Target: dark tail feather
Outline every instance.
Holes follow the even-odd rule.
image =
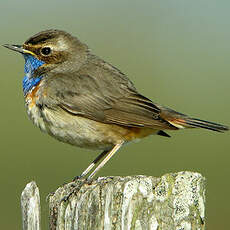
[[[197,128],[202,128],[214,131],[221,132],[228,131],[229,129],[230,128],[224,125],[219,124],[207,121],[198,119],[187,117],[186,117],[182,119],[177,119],[173,120],[173,123],[179,125],[180,125],[186,128],[194,128],[199,127]]]
[[[165,132],[161,130],[157,132],[157,136],[158,135],[166,137],[172,137],[170,135]]]

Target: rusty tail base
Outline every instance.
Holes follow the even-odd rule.
[[[219,124],[212,122],[207,121],[199,119],[187,117],[183,117],[185,118],[176,118],[172,120],[169,121],[170,123],[179,128],[202,128],[218,132],[222,132],[230,130],[228,129],[230,128],[224,125]]]

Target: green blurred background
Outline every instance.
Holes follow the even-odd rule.
[[[89,45],[94,52],[126,73],[141,93],[157,102],[193,116],[230,125],[229,117],[230,113],[229,101],[230,73],[230,0],[195,0],[191,1],[179,0],[149,1],[145,0],[107,1],[109,0],[66,1],[0,0],[1,5],[0,14],[1,43],[21,44],[30,36],[44,29],[55,28],[66,30],[77,36]],[[1,125],[1,153],[0,170],[1,192],[0,196],[1,212],[0,229],[21,229],[20,194],[26,184],[32,180],[36,181],[40,189],[41,197],[43,230],[48,228],[46,195],[60,185],[71,180],[74,176],[79,175],[82,171],[99,152],[93,152],[63,144],[42,133],[29,121],[25,112],[21,82],[22,81],[24,60],[21,56],[0,47],[1,73],[0,83]],[[125,147],[100,171],[99,175],[132,175],[142,174],[160,176],[165,173],[186,170],[197,171],[203,174],[207,179],[207,197],[206,210],[208,230],[225,229],[228,223],[230,198],[229,194],[230,186],[229,152],[230,148],[230,133],[221,134],[202,130],[186,130],[178,132],[171,132],[172,139],[155,136],[149,137],[138,143],[134,143]]]

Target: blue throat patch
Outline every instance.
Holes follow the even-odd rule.
[[[25,75],[23,79],[23,89],[24,95],[27,95],[29,91],[41,81],[42,77],[43,76],[33,77],[32,76],[35,70],[44,64],[46,64],[42,61],[41,61],[29,54],[23,54],[25,60],[25,64],[24,69]]]

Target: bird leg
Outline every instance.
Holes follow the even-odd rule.
[[[103,160],[89,176],[88,175],[87,181],[90,181],[101,168],[107,163],[110,159],[119,149],[123,144],[125,142],[124,141],[120,142],[121,143],[115,145],[110,151],[108,151],[107,150],[107,155]],[[105,156],[106,152],[105,154],[103,151],[102,155],[104,153]],[[101,155],[99,155],[100,159],[102,158],[100,157]],[[87,168],[88,169],[90,166]]]
[[[107,150],[103,151],[100,155],[97,156],[95,160],[93,160],[91,164],[82,172],[80,176],[78,176],[74,177],[73,181],[78,180],[82,178],[89,173],[96,164],[111,150]]]

